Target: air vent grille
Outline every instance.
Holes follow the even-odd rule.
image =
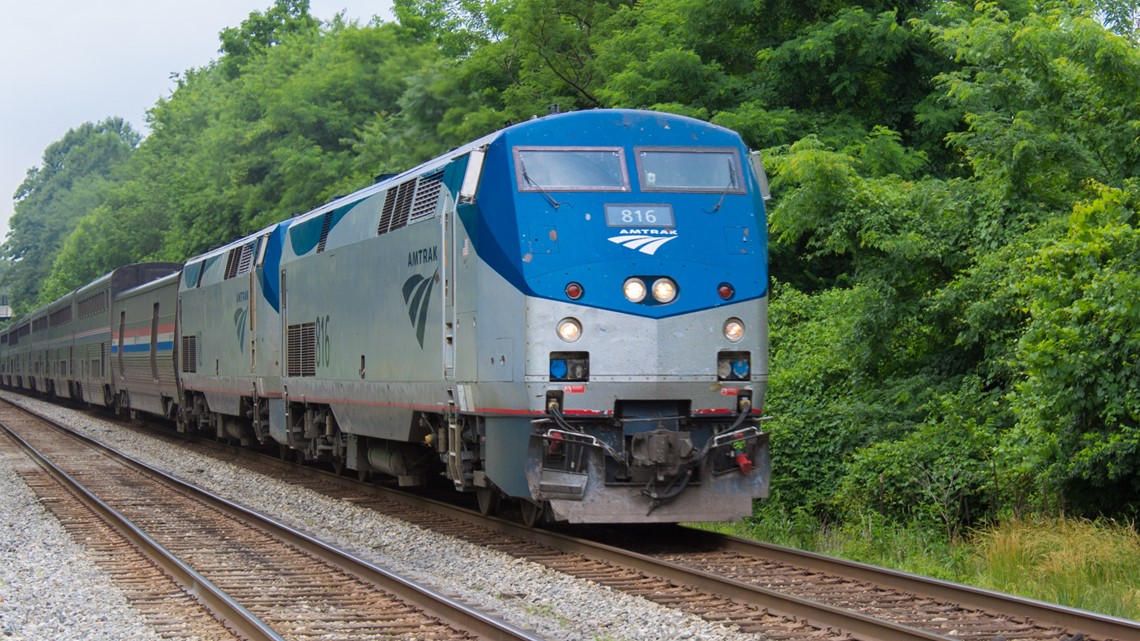
[[[323,252],[326,246],[328,237],[330,230],[333,211],[329,211],[324,214],[322,224],[317,250],[318,253]]]
[[[252,265],[253,251],[253,243],[248,243],[230,250],[227,257],[227,263],[224,278],[226,280],[245,274],[249,273]]]
[[[439,169],[431,173],[390,188],[387,192],[377,232],[380,235],[402,228],[412,221],[431,216],[435,211],[443,185],[442,181],[444,170]]]
[[[289,325],[287,335],[287,375],[293,377],[305,377],[316,376],[316,360],[315,356],[316,344],[316,328],[315,323],[305,323],[297,325]]]
[[[181,350],[182,361],[181,371],[187,373],[197,373],[197,355],[196,336],[182,336],[182,352]]]
[[[433,214],[442,188],[443,168],[419,178],[417,184],[414,201],[411,208],[410,220],[415,220]]]

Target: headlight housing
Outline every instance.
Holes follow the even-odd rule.
[[[633,277],[627,279],[623,284],[623,292],[628,301],[638,303],[645,299],[647,292],[647,288],[644,282],[639,278]]]
[[[654,298],[658,303],[665,304],[673,302],[677,294],[677,288],[676,284],[672,279],[666,278],[659,278],[652,284],[652,293]]]
[[[581,337],[582,329],[580,322],[573,318],[567,318],[560,320],[557,326],[557,334],[564,342],[571,343],[576,341]]]
[[[723,332],[726,339],[734,343],[739,342],[743,338],[745,331],[745,325],[739,318],[730,318],[724,323]]]

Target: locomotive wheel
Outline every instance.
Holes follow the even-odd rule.
[[[520,499],[520,508],[523,522],[528,527],[532,528],[541,522],[545,511],[545,504],[527,499]]]
[[[501,501],[501,496],[499,490],[493,486],[487,488],[481,487],[476,489],[476,494],[479,510],[483,515],[490,516],[498,515]]]
[[[334,473],[338,476],[344,476],[346,469],[346,462],[344,458],[339,456],[334,456],[332,460],[332,465]]]

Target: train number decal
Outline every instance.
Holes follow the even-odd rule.
[[[315,323],[315,358],[316,366],[321,367],[328,367],[331,359],[330,336],[329,328],[330,324],[330,316],[326,315],[322,318],[318,316]]]

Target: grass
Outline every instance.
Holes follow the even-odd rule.
[[[843,524],[820,525],[811,515],[768,513],[738,523],[702,524],[698,527],[781,545],[985,588],[1140,621],[1140,535],[1134,525],[1105,520],[1054,518],[1011,519],[973,531],[958,541],[947,541],[944,530],[917,524],[895,524],[876,514],[863,515]]]
[[[1133,525],[1104,520],[1034,518],[1010,520],[998,526],[977,532],[971,539],[975,549],[973,574],[968,580],[971,584],[1130,619],[1140,619],[1140,535]]]

